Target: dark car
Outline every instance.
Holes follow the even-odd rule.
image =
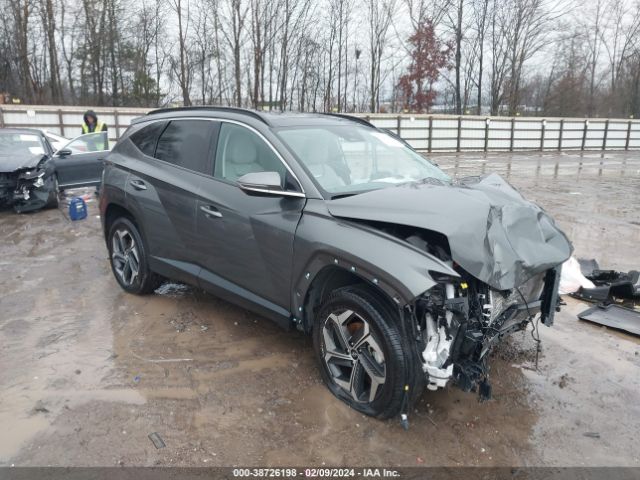
[[[105,133],[96,133],[83,135],[72,140],[55,153],[45,133],[37,129],[19,128],[1,128],[0,133],[0,206],[12,206],[16,212],[26,212],[57,205],[58,191],[68,188],[99,185],[103,167],[103,160],[108,150],[108,140]]]
[[[165,277],[195,285],[276,321],[281,325],[311,334],[322,377],[333,394],[363,413],[384,418],[405,412],[424,388],[436,389],[452,382],[468,391],[478,387],[487,395],[487,352],[506,334],[525,328],[537,316],[551,326],[556,308],[560,265],[571,255],[571,243],[542,209],[526,200],[496,174],[455,181],[400,140],[359,119],[320,114],[270,114],[222,107],[157,110],[134,122],[106,160],[100,210],[114,277],[125,291],[138,294],[151,293]]]

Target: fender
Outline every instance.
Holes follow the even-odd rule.
[[[99,198],[99,206],[103,235],[106,242],[108,233],[106,229],[106,217],[108,209],[112,205],[119,207],[130,212],[133,217],[137,219],[141,213],[138,209],[132,210],[131,206],[127,204],[125,189],[130,174],[128,170],[113,168],[113,163],[107,156],[103,173],[103,179],[100,197]]]
[[[437,258],[393,236],[369,227],[333,217],[321,211],[322,207],[317,208],[309,202],[302,216],[296,232],[292,280],[292,314],[298,318],[304,318],[304,304],[314,279],[325,267],[336,266],[358,276],[375,287],[380,289],[401,308],[410,303],[418,296],[437,284],[428,271],[435,271],[455,277],[460,277],[451,267]]]

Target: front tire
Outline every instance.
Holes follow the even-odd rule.
[[[153,292],[161,283],[161,278],[149,269],[146,250],[137,226],[129,218],[119,217],[110,225],[107,243],[112,271],[117,281],[124,290],[130,293],[141,295]]]
[[[59,204],[58,198],[59,192],[59,185],[57,175],[53,173],[51,180],[52,184],[51,188],[49,192],[49,197],[47,203],[46,208],[57,208]]]
[[[368,292],[352,287],[344,287],[333,292],[322,306],[315,320],[313,332],[313,344],[323,380],[333,394],[356,410],[368,415],[380,418],[389,418],[399,414],[405,403],[409,401],[404,387],[407,376],[407,359],[402,347],[402,338],[395,320],[387,309]]]

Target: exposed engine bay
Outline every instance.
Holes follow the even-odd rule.
[[[332,201],[328,209],[332,214],[373,228],[395,237],[426,253],[448,270],[429,271],[430,280],[437,282],[407,305],[420,360],[428,388],[434,390],[453,382],[466,391],[480,389],[481,396],[489,396],[487,354],[502,337],[539,320],[551,326],[558,300],[557,294],[561,265],[571,255],[572,247],[566,236],[540,206],[530,202],[498,175],[460,179],[449,185],[422,184],[397,187],[393,189],[382,189]]]
[[[491,394],[488,378],[487,357],[493,346],[504,336],[524,329],[539,316],[545,325],[551,325],[558,300],[557,291],[560,274],[559,267],[537,274],[522,284],[508,290],[498,290],[482,282],[466,272],[451,259],[446,239],[431,232],[420,233],[404,238],[409,243],[428,252],[444,261],[459,273],[460,277],[438,276],[435,272],[431,273],[439,283],[419,297],[415,302],[413,313],[422,369],[426,376],[427,388],[434,391],[452,382],[465,391],[475,391],[478,386],[481,397],[488,398]],[[397,228],[393,228],[395,235],[399,233]]]
[[[39,165],[34,168],[25,168],[12,172],[0,172],[0,205],[12,206],[16,212],[26,212],[42,208],[52,201],[53,182],[50,176],[45,169]]]

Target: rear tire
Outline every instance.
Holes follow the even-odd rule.
[[[110,227],[107,242],[112,271],[116,279],[122,288],[129,293],[141,295],[153,292],[161,283],[163,279],[149,269],[146,250],[137,226],[127,217],[119,217],[113,221]]]
[[[313,331],[313,344],[323,380],[333,394],[359,412],[382,419],[397,416],[410,400],[404,388],[409,373],[407,369],[407,356],[403,350],[402,337],[396,321],[374,296],[363,290],[353,287],[346,287],[335,290],[322,306],[315,320]]]

